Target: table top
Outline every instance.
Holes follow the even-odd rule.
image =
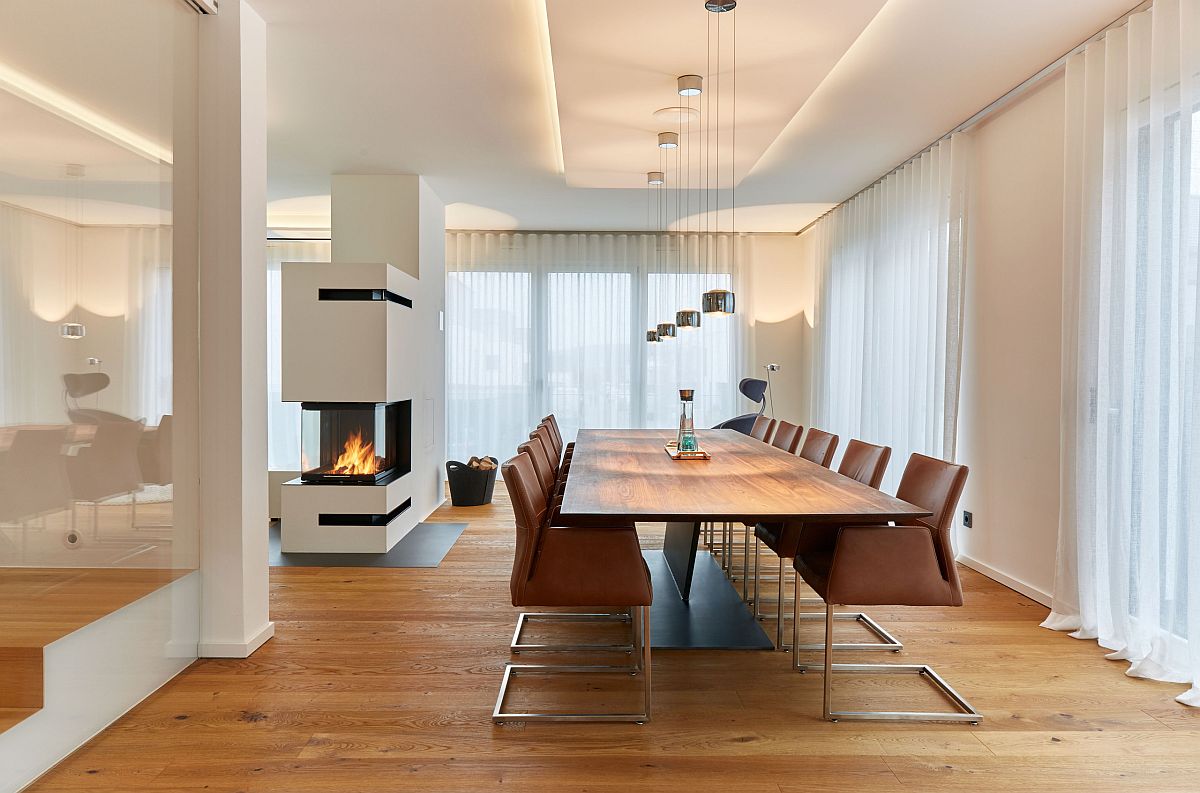
[[[888,520],[929,516],[931,512],[733,430],[697,430],[699,445],[713,456],[710,460],[673,461],[664,450],[664,444],[676,435],[668,430],[591,429],[578,432],[560,514],[564,517],[618,517],[643,521],[738,521],[750,523],[791,519],[825,522],[861,519]]]

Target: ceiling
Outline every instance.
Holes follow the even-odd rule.
[[[157,225],[171,223],[171,153],[174,130],[172,115],[176,76],[193,73],[179,65],[195,57],[196,14],[179,4],[150,0],[123,0],[119,3],[79,3],[75,0],[0,0],[0,161],[0,201],[74,223],[90,225]],[[146,46],[146,42],[162,42],[162,46]]]
[[[700,0],[653,0],[620,4],[557,0],[450,0],[396,3],[389,0],[249,0],[268,22],[269,167],[270,223],[279,226],[327,226],[329,174],[336,172],[422,173],[447,204],[448,225],[454,228],[600,230],[647,227],[645,173],[656,161],[653,110],[674,104],[673,76],[704,69],[706,16]],[[878,177],[1135,5],[1135,0],[875,0],[742,0],[739,9],[739,68],[738,227],[743,230],[794,231]]]
[[[661,131],[677,131],[694,153],[682,170],[696,183],[700,182],[701,127],[712,127],[712,139],[719,142],[722,179],[741,181],[879,10],[886,0],[747,0],[734,14],[711,14],[697,0],[666,0],[633,4],[601,4],[565,0],[546,1],[567,186],[591,188],[645,188],[645,172],[661,168],[655,134]],[[699,112],[702,99],[713,99],[717,85],[722,87],[720,126],[715,104],[702,108],[707,115],[686,125],[656,118],[653,110],[686,104]],[[707,84],[704,95],[690,99],[678,97],[676,78],[683,73],[701,75]],[[737,147],[732,148],[732,51],[737,22]],[[708,58],[711,38],[714,59]],[[721,60],[715,60],[719,40]]]

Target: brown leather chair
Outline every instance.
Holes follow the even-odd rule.
[[[794,455],[804,432],[804,427],[782,420],[778,420],[775,431],[770,443],[774,447]],[[755,524],[744,524],[742,587],[743,600],[752,601],[750,594],[750,544]],[[730,544],[733,538],[727,523],[723,532],[721,553],[727,575],[733,577],[729,562],[731,561]],[[754,579],[757,586],[758,572],[757,565],[754,570]]]
[[[549,509],[531,457],[523,452],[502,464],[501,471],[513,505],[516,534],[516,548],[510,583],[511,603],[518,607],[582,608],[596,606],[630,608],[636,665],[603,665],[581,666],[507,664],[493,714],[493,721],[619,721],[648,722],[651,709],[650,631],[649,610],[653,598],[650,574],[642,555],[636,532],[627,526],[595,527],[556,527],[549,525]],[[512,675],[569,673],[616,672],[641,676],[644,704],[641,713],[508,713],[503,706]],[[597,614],[558,614],[563,619],[591,619]],[[520,621],[514,641],[519,643]],[[577,648],[596,648],[580,644]]]
[[[782,646],[784,639],[783,597],[785,578],[789,560],[794,558],[802,529],[811,535],[837,531],[838,527],[819,524],[804,525],[797,523],[760,523],[755,528],[755,564],[754,599],[756,616],[760,613],[759,594],[760,577],[758,576],[760,544],[764,544],[779,557],[778,598],[779,608],[776,613],[777,646]],[[874,488],[878,489],[890,460],[891,448],[867,443],[852,438],[846,449],[838,473]],[[855,620],[881,640],[869,643],[838,643],[834,649],[851,650],[884,650],[899,651],[904,645],[867,614],[862,612],[839,612],[835,617],[840,620]],[[799,651],[823,649],[823,645],[804,644],[797,647],[793,644],[792,651]],[[817,605],[816,599],[802,599],[801,605]],[[820,618],[817,614],[802,614],[803,619]]]
[[[20,525],[21,557],[25,557],[32,519],[42,517],[42,530],[46,525],[46,517],[50,514],[65,511],[72,504],[64,451],[68,443],[68,427],[22,428],[13,430],[9,447],[0,453],[0,523],[14,523]],[[0,540],[6,539],[0,533]]]
[[[115,497],[133,494],[141,490],[143,478],[138,461],[138,449],[144,429],[143,421],[111,421],[98,424],[90,444],[80,449],[76,455],[67,457],[67,469],[72,501],[93,504],[92,532],[94,538],[99,539],[99,503]],[[136,514],[131,505],[130,527]]]
[[[900,525],[861,525],[841,527],[836,533],[813,535],[802,531],[793,564],[798,576],[816,591],[825,604],[824,665],[803,665],[794,655],[793,666],[802,671],[822,671],[824,675],[823,715],[827,719],[941,720],[978,723],[983,717],[926,664],[836,664],[832,663],[834,605],[962,606],[963,598],[950,536],[954,513],[968,475],[968,468],[919,454],[911,455],[897,492],[897,497],[932,512],[931,516]],[[834,711],[831,703],[832,679],[835,672],[858,674],[913,673],[925,677],[959,709],[954,712],[922,712]]]
[[[889,463],[891,454],[891,447],[870,444],[853,438],[848,444],[838,468],[839,473],[876,489],[879,488]]]
[[[756,418],[749,436],[766,443],[772,435],[776,424],[774,419],[764,416],[760,416]]]
[[[800,457],[820,465],[826,468],[830,467],[839,442],[839,436],[811,427],[799,453]]]
[[[564,443],[564,439],[562,435],[560,427],[554,414],[552,413],[542,419],[542,423],[547,423],[551,431],[555,441],[564,458],[569,458],[573,451],[575,443]]]
[[[795,454],[804,432],[803,426],[794,424],[783,420],[779,420],[771,445],[791,454]]]
[[[554,443],[549,426],[543,423],[538,425],[529,435],[529,439],[540,443],[543,447],[547,456],[553,464],[557,475],[559,475],[562,461],[561,456],[561,450]]]
[[[553,526],[608,527],[620,526],[631,529],[635,528],[634,523],[626,521],[617,521],[612,518],[577,518],[565,524],[558,514],[562,504],[564,480],[556,476],[552,464],[546,456],[543,446],[535,440],[530,439],[517,447],[518,454],[525,454],[529,456],[534,465],[534,469],[540,486],[549,506],[549,525]]]

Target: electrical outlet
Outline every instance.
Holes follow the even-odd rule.
[[[964,527],[969,529],[973,527],[973,513],[970,511],[964,510],[962,516],[962,523]]]

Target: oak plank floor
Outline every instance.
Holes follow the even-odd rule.
[[[1200,713],[1172,702],[1181,687],[1130,678],[1095,645],[1039,628],[1045,608],[967,569],[965,609],[877,608],[870,612],[907,644],[902,657],[930,661],[987,716],[982,725],[855,723],[829,724],[819,719],[821,678],[791,672],[789,656],[774,652],[658,651],[654,658],[655,719],[647,725],[492,725],[489,720],[515,617],[507,592],[512,553],[511,513],[500,487],[494,506],[438,510],[433,519],[471,523],[439,569],[273,569],[270,589],[277,636],[250,659],[199,661],[35,784],[32,791],[201,791],[239,793],[334,791],[579,791],[627,793],[634,784],[653,791],[776,793],[969,791],[1200,791]],[[899,696],[939,705],[919,680],[851,678],[835,687],[840,705],[899,706]],[[599,678],[579,690],[547,688],[517,692],[528,701],[620,703],[633,693],[626,682]],[[648,549],[661,541],[661,527],[647,527],[642,536]]]

